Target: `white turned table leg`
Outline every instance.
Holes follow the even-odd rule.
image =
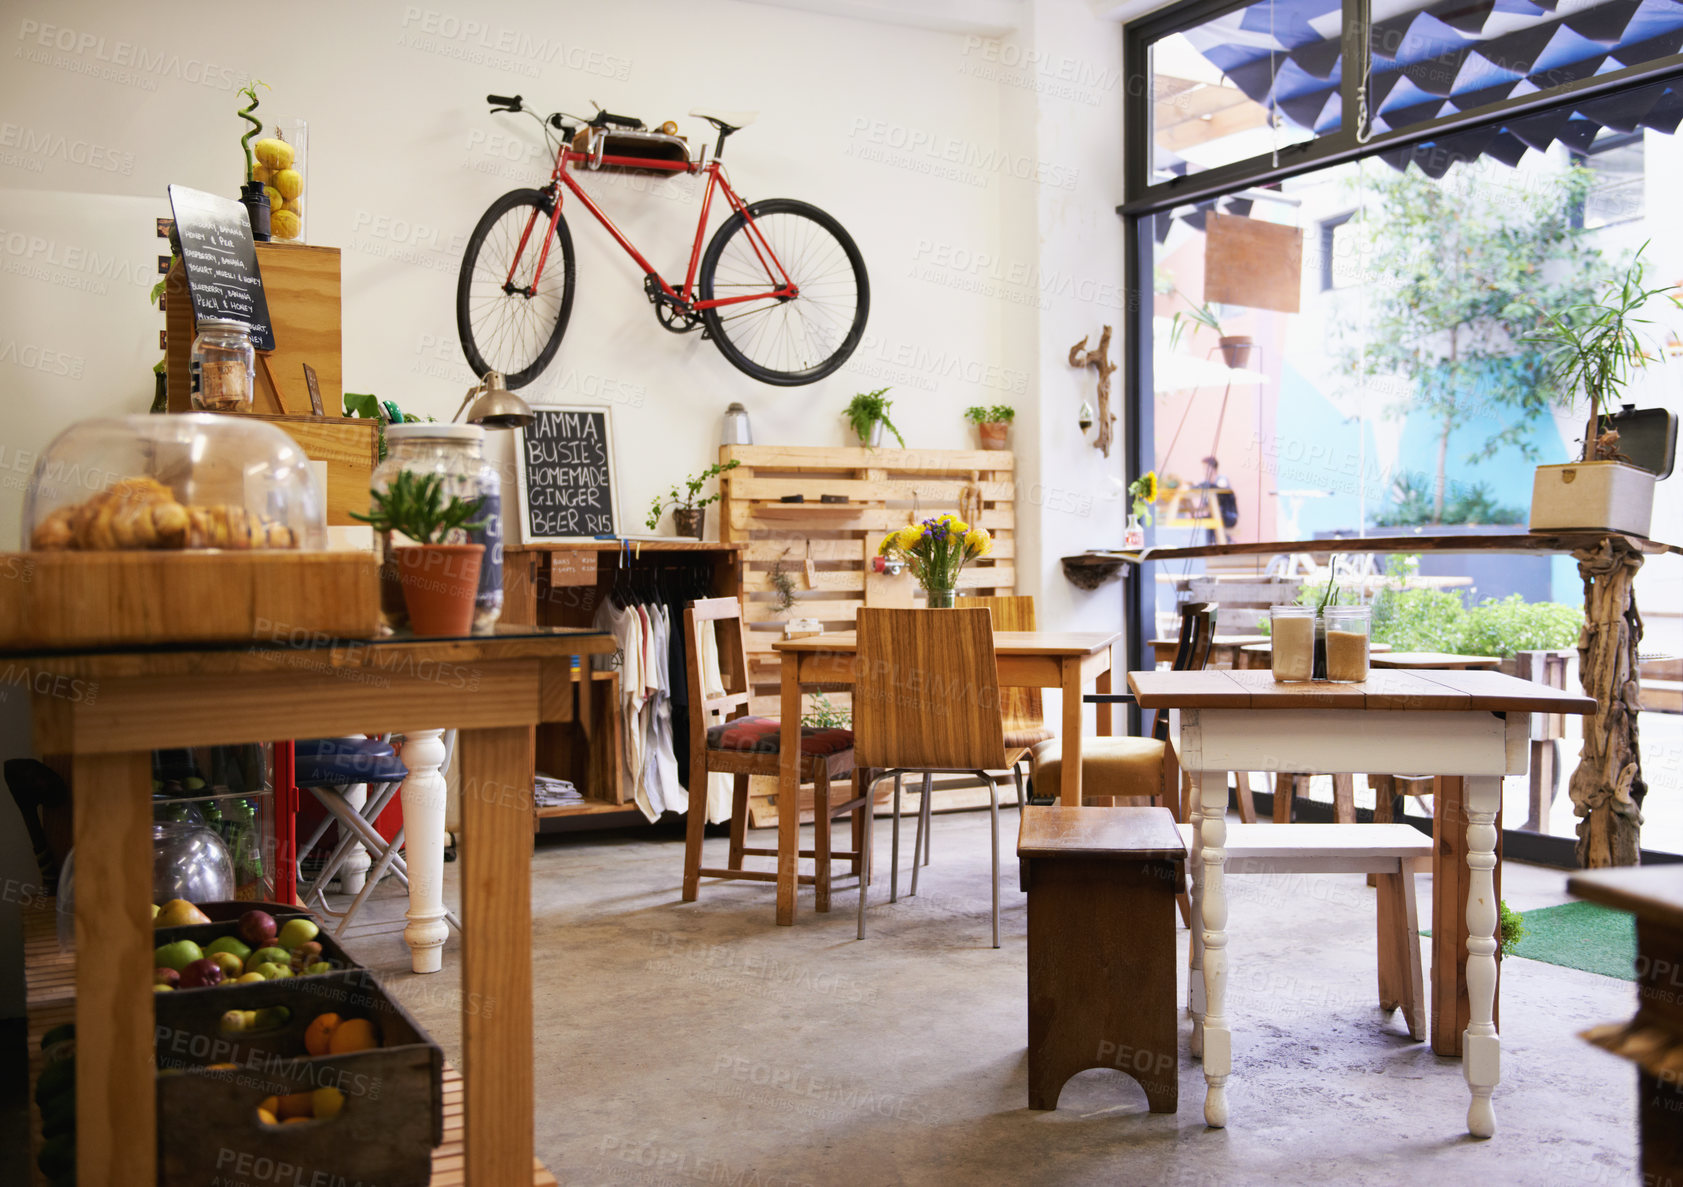
[[[1189,849],[1188,874],[1191,884],[1190,902],[1189,941],[1188,1008],[1193,1020],[1189,1044],[1191,1056],[1201,1058],[1203,1054],[1203,1022],[1205,1011],[1205,997],[1203,979],[1203,943],[1201,907],[1203,892],[1201,828],[1202,806],[1195,773],[1187,773],[1193,784],[1193,793],[1189,798],[1189,823],[1191,827],[1192,839]]]
[[[405,858],[409,888],[409,903],[404,938],[411,950],[414,973],[434,973],[442,969],[442,951],[448,932],[442,890],[447,784],[439,769],[446,756],[442,729],[410,732],[406,738],[401,757],[408,771],[400,792],[405,826]]]
[[[1226,772],[1198,772],[1193,775],[1196,796],[1201,805],[1200,835],[1202,843],[1199,918],[1203,931],[1203,977],[1205,1015],[1203,1023],[1203,1060],[1207,1089],[1204,1112],[1207,1125],[1224,1128],[1228,1118],[1226,1087],[1231,1068],[1231,1037],[1226,1014],[1225,989],[1227,974],[1227,906],[1224,882],[1227,792]]]
[[[370,856],[361,841],[352,844],[347,852],[338,874],[341,893],[354,896],[362,891],[371,862]],[[346,786],[341,793],[346,805],[360,814],[366,806],[368,786],[365,782]]]
[[[1493,880],[1496,838],[1495,819],[1500,806],[1502,782],[1498,777],[1467,777],[1464,784],[1465,803],[1469,821],[1467,831],[1469,880],[1466,916],[1468,931],[1466,974],[1469,1002],[1469,1024],[1463,1036],[1463,1072],[1471,1093],[1467,1119],[1468,1130],[1474,1137],[1489,1138],[1495,1134],[1495,1118],[1491,1096],[1500,1078],[1500,1041],[1493,1020],[1496,968],[1498,909]]]

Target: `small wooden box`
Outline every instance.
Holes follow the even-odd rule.
[[[144,644],[234,642],[299,630],[343,638],[369,638],[379,631],[377,558],[365,552],[231,551],[0,552],[0,649],[96,647]]]
[[[432,1176],[432,1148],[443,1140],[443,1052],[365,970],[156,995],[158,1182],[161,1187],[198,1187],[211,1182],[274,1181],[287,1166],[286,1182],[380,1183],[383,1187],[426,1187]],[[373,1020],[383,1043],[379,1048],[337,1055],[309,1056],[304,1045],[305,1031],[318,1014]],[[346,1096],[339,1116],[296,1125],[267,1126],[257,1118],[257,1107],[266,1096],[308,1092],[324,1087],[336,1087]],[[225,1011],[258,1009],[284,1005],[291,1015],[280,1027],[251,1033],[226,1034],[219,1023]],[[238,1070],[211,1071],[207,1065],[232,1063]]]

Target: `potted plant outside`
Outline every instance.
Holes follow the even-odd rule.
[[[1174,349],[1189,326],[1201,326],[1212,330],[1217,336],[1219,349],[1224,362],[1230,369],[1240,368],[1248,362],[1255,345],[1253,337],[1249,335],[1229,335],[1224,333],[1222,325],[1209,304],[1200,304],[1186,311],[1175,313],[1171,319],[1169,340],[1170,350]]]
[[[1008,448],[1007,437],[1015,415],[1015,409],[1009,405],[973,406],[964,411],[965,418],[975,425],[978,431],[981,448],[985,450],[1002,451]]]
[[[398,583],[414,634],[422,637],[465,635],[471,632],[484,548],[483,543],[462,543],[467,531],[482,526],[481,500],[444,495],[445,475],[401,471],[384,490],[373,491],[370,515],[351,513],[353,517],[374,527],[377,532],[395,534],[414,543],[392,547],[392,573],[382,573],[382,579]]]
[[[682,492],[677,484],[671,486],[668,497],[654,496],[646,523],[650,531],[658,530],[660,521],[667,507],[671,507],[677,535],[701,540],[705,536],[705,508],[721,498],[722,492],[717,490],[710,496],[700,497],[700,491],[706,482],[741,465],[737,459],[728,462],[713,465],[699,474],[685,479]]]
[[[972,527],[954,515],[943,514],[889,533],[879,545],[878,556],[906,562],[916,580],[926,592],[929,608],[949,608],[953,606],[959,576],[968,561],[992,551],[991,535],[981,527]]]
[[[1526,340],[1547,347],[1554,381],[1569,399],[1581,391],[1590,408],[1579,461],[1537,467],[1529,523],[1530,530],[1594,529],[1626,532],[1647,538],[1650,531],[1656,474],[1630,464],[1618,450],[1618,432],[1605,427],[1602,419],[1634,372],[1645,367],[1652,357],[1645,349],[1638,328],[1652,323],[1639,315],[1650,300],[1663,294],[1676,305],[1683,306],[1672,286],[1644,288],[1644,267],[1640,248],[1624,276],[1609,288],[1602,302],[1570,307],[1558,313],[1540,309],[1547,328]]]
[[[855,395],[843,413],[862,446],[873,449],[880,447],[884,428],[893,434],[902,449],[906,447],[903,437],[888,415],[893,402],[885,398],[889,388]]]

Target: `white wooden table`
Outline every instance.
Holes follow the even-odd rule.
[[[1466,1129],[1476,1137],[1492,1137],[1496,1127],[1491,1095],[1500,1078],[1500,1044],[1494,1020],[1497,907],[1493,876],[1503,776],[1526,774],[1532,712],[1591,714],[1595,701],[1493,672],[1375,670],[1364,684],[1276,684],[1268,671],[1132,672],[1128,682],[1142,708],[1178,710],[1180,761],[1194,782],[1192,821],[1202,844],[1192,849],[1194,967],[1191,985],[1196,1044],[1201,1041],[1207,1088],[1204,1117],[1211,1127],[1227,1125],[1226,1087],[1231,1073],[1231,1032],[1226,1002],[1228,909],[1224,887],[1228,771],[1299,773],[1359,773],[1396,770],[1464,778],[1466,799],[1466,863],[1470,871],[1465,908],[1469,936],[1464,959],[1470,1018],[1463,1039],[1463,1069],[1471,1094]]]

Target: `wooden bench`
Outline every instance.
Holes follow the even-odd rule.
[[[1426,1012],[1414,885],[1415,867],[1431,860],[1432,838],[1406,824],[1227,824],[1225,873],[1229,875],[1336,873],[1371,873],[1377,878],[1378,990],[1380,1008],[1388,1012],[1401,1007],[1410,1036],[1418,1041],[1426,1038]],[[1203,1010],[1202,963],[1202,933],[1197,920],[1197,897],[1192,938],[1194,1055],[1200,1054]],[[1192,825],[1180,825],[1183,838],[1192,845]]]
[[[1028,1096],[1030,1109],[1055,1110],[1062,1085],[1075,1074],[1094,1067],[1113,1068],[1135,1079],[1145,1091],[1150,1112],[1174,1113],[1178,1104],[1178,1040],[1176,1011],[1175,896],[1184,890],[1185,848],[1172,815],[1166,808],[1030,806],[1023,809],[1018,848],[1023,888],[1028,894]]]

